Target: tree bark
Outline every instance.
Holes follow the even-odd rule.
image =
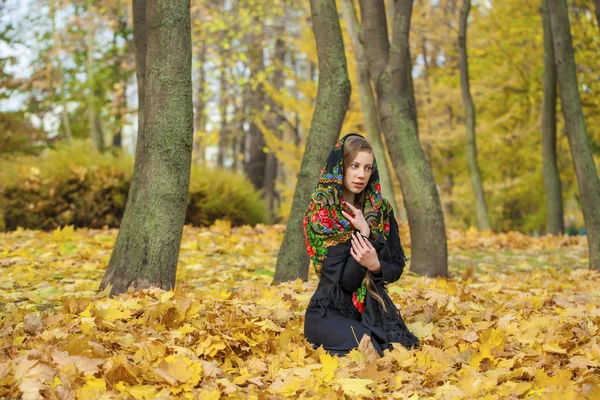
[[[191,52],[190,5],[189,0],[154,1],[143,4],[143,0],[133,3],[134,13],[146,12],[146,29],[134,30],[134,34],[147,31],[147,68],[145,74],[143,131],[138,137],[133,177],[124,215],[108,268],[101,282],[101,289],[112,284],[111,295],[119,295],[130,287],[141,288],[152,286],[168,289],[175,287],[176,270],[185,216],[189,185],[193,134],[193,112],[191,74]],[[140,19],[133,17],[138,24]]]
[[[600,30],[600,0],[593,0],[595,8],[595,13],[597,21],[597,25]]]
[[[279,168],[279,162],[272,149],[267,155],[265,166],[263,189],[263,197],[268,218],[270,222],[274,222],[277,217],[277,206],[276,201],[278,197],[276,192],[275,185]],[[277,66],[271,81],[272,86],[276,88],[284,87],[285,79],[283,72],[286,51],[285,42],[280,38],[275,41],[274,59],[272,64]],[[280,125],[283,123],[281,113],[277,112],[277,103],[272,99],[268,99],[268,103],[270,107],[271,113],[265,122],[268,129],[276,134],[278,139],[281,139],[280,131]],[[279,38],[284,34],[282,30],[276,33]]]
[[[447,276],[447,245],[444,219],[438,194],[431,167],[419,143],[417,134],[415,102],[412,88],[411,63],[409,48],[409,36],[412,0],[397,0],[393,25],[392,50],[387,37],[385,8],[382,0],[360,0],[362,19],[361,37],[365,47],[371,78],[375,84],[383,129],[390,153],[395,162],[395,169],[401,183],[411,236],[411,270],[421,275],[438,276]]]
[[[262,84],[259,84],[255,90],[250,94],[251,102],[251,110],[249,114],[250,121],[246,144],[247,148],[244,169],[249,179],[257,190],[262,190],[264,186],[264,174],[267,161],[267,154],[264,150],[265,146],[265,140],[258,126],[252,120],[257,112],[263,113],[265,101],[265,96]],[[265,69],[263,54],[262,41],[260,36],[254,38],[253,48],[251,52],[252,75],[256,75]]]
[[[542,112],[542,147],[544,182],[546,191],[547,221],[546,231],[555,235],[564,233],[564,216],[561,183],[557,166],[556,143],[556,111],[557,93],[556,70],[551,27],[546,0],[542,0],[542,12],[544,43],[544,90]]]
[[[369,76],[368,64],[365,55],[363,46],[359,38],[359,34],[360,28],[358,22],[353,0],[342,0],[342,14],[346,24],[347,30],[353,46],[356,60],[357,70],[357,80],[359,92],[359,96],[367,135],[373,147],[378,166],[383,195],[390,203],[395,211],[396,205],[393,186],[390,177],[390,171],[385,154],[385,147],[382,141],[381,134],[381,130],[374,96]]]
[[[217,160],[217,166],[222,168],[225,164],[226,153],[227,151],[229,139],[229,125],[227,115],[228,104],[229,100],[228,95],[227,70],[226,61],[227,57],[224,55],[219,84],[219,89],[220,127]]]
[[[467,37],[468,17],[471,6],[471,0],[463,0],[462,8],[460,12],[459,29],[459,64],[461,80],[461,90],[465,109],[466,127],[466,150],[471,181],[473,189],[475,200],[478,230],[482,231],[491,229],[489,217],[481,175],[477,157],[476,134],[476,116],[474,103],[470,91],[467,49]]]
[[[95,99],[96,94],[95,91],[96,87],[93,68],[94,66],[93,54],[94,50],[95,32],[94,27],[94,20],[92,12],[92,2],[88,0],[87,7],[87,25],[90,30],[87,35],[86,61],[87,85],[89,90],[88,107],[88,115],[90,131],[90,136],[95,147],[98,151],[102,152],[104,148],[103,138],[101,133],[98,128],[96,104]]]
[[[146,69],[147,39],[146,6],[146,0],[132,0],[133,31],[135,50],[136,72],[138,99],[138,134],[136,148],[139,147],[140,140],[144,132],[144,113],[145,107],[144,100],[144,96]]]
[[[204,129],[205,119],[205,86],[206,76],[204,66],[206,59],[207,45],[203,42],[200,48],[198,58],[199,67],[198,68],[198,84],[197,100],[195,104],[194,119],[195,138],[194,139],[194,154],[196,154],[195,162],[200,162],[204,161],[204,153],[203,138],[201,133]]]
[[[350,99],[351,86],[348,76],[344,44],[335,0],[310,0],[312,22],[316,43],[319,67],[319,74],[317,98],[306,147],[302,160],[288,224],[278,256],[274,278],[274,283],[300,278],[307,281],[309,264],[303,229],[303,216],[309,201],[311,193],[318,179],[320,170],[327,158],[329,152],[338,139]]]
[[[578,87],[571,33],[566,0],[548,0],[548,6],[551,23],[556,67],[561,103],[569,145],[575,169],[589,246],[589,267],[600,271],[600,182],[594,161],[584,121]]]

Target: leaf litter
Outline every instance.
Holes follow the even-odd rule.
[[[345,357],[331,356],[321,349],[314,349],[303,337],[303,314],[317,282],[312,274],[308,282],[296,281],[271,286],[276,257],[286,227],[281,225],[232,228],[228,222],[219,221],[209,228],[184,228],[176,290],[149,289],[112,298],[96,290],[109,259],[117,231],[64,228],[49,232],[20,230],[0,235],[0,398],[48,399],[203,399],[354,398],[441,399],[464,398],[498,399],[511,398],[600,399],[600,273],[588,270],[586,238],[562,236],[531,237],[517,233],[500,234],[448,231],[451,278],[425,278],[406,271],[401,280],[388,288],[411,330],[421,338],[422,348],[410,351],[398,346],[379,358],[367,339]],[[405,247],[410,248],[407,225],[400,228]]]

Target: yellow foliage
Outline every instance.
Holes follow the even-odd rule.
[[[447,399],[452,398],[597,398],[600,380],[595,372],[600,364],[600,298],[597,290],[600,274],[587,269],[586,241],[563,237],[534,238],[512,233],[501,234],[449,231],[451,278],[443,279],[418,277],[408,271],[390,293],[410,328],[421,338],[420,350],[408,350],[398,345],[378,358],[368,337],[360,338],[360,346],[345,357],[328,355],[322,348],[314,349],[303,337],[303,315],[317,280],[270,285],[284,226],[233,227],[224,221],[207,228],[185,228],[178,267],[178,286],[173,292],[152,288],[111,298],[97,289],[118,231],[63,228],[54,232],[18,231],[0,235],[0,267],[4,276],[0,284],[0,348],[11,349],[0,353],[0,398],[156,399],[297,398]],[[77,243],[77,253],[62,253],[56,251],[65,242]],[[406,226],[401,226],[403,241],[407,235]]]

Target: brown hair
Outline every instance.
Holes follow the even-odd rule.
[[[364,151],[374,155],[373,149],[369,142],[363,136],[350,136],[344,141],[343,158],[344,174],[346,169],[357,156],[359,152]],[[384,310],[387,312],[387,308],[382,298],[378,293],[371,274],[368,270],[366,277],[366,289],[377,302],[380,303]],[[361,211],[364,209],[365,195],[368,185],[367,185],[360,194],[357,194],[355,198],[355,204],[358,204]]]

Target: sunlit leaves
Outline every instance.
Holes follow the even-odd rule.
[[[76,230],[66,228],[46,233],[20,230],[0,236],[0,268],[3,278],[0,288],[0,397],[77,399],[234,398],[381,398],[596,398],[599,393],[600,340],[599,273],[587,269],[586,240],[569,237],[534,238],[516,233],[500,235],[449,231],[451,279],[420,278],[407,271],[400,282],[390,286],[390,293],[411,330],[421,338],[420,350],[407,350],[399,346],[379,358],[367,337],[357,338],[361,344],[346,357],[331,356],[320,349],[314,350],[303,338],[303,314],[317,281],[270,285],[275,259],[283,234],[283,226],[235,227],[220,221],[208,229],[185,228],[176,291],[150,289],[113,298],[96,291],[116,236],[116,230]],[[67,242],[76,244],[77,252],[70,254],[56,251]],[[406,226],[401,226],[401,237],[410,249]]]

